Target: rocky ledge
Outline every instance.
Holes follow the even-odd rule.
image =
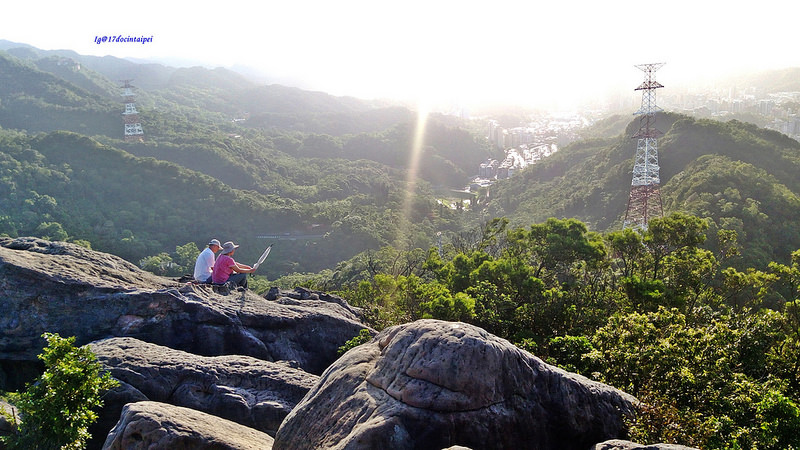
[[[28,238],[12,239],[0,237],[0,311],[0,361],[35,361],[44,344],[41,334],[46,331],[77,337],[78,345],[109,337],[132,337],[148,342],[204,356],[245,355],[269,361],[292,361],[308,373],[321,374],[337,357],[338,348],[366,327],[352,310],[330,301],[269,301],[248,291],[221,295],[208,286],[184,284],[150,274],[115,256],[89,250],[72,244]]]

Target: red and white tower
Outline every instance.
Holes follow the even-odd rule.
[[[123,83],[121,96],[124,98],[125,109],[123,113],[124,125],[124,135],[126,141],[142,141],[144,133],[141,125],[135,105],[135,94],[133,91],[133,86],[129,83],[133,80],[122,80]]]
[[[627,209],[622,228],[633,228],[646,229],[651,218],[663,216],[662,203],[660,193],[660,179],[657,146],[657,137],[662,133],[655,128],[655,114],[663,110],[656,105],[656,97],[655,90],[664,86],[655,81],[655,72],[665,64],[663,63],[636,65],[645,75],[645,80],[636,90],[642,90],[642,107],[633,115],[640,115],[640,126],[638,132],[632,137],[637,139],[637,147],[633,171],[630,195]]]

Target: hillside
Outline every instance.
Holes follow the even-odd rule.
[[[153,158],[140,158],[83,136],[68,132],[55,132],[32,137],[21,133],[0,130],[0,229],[0,234],[46,236],[50,238],[88,241],[96,249],[116,254],[136,263],[146,256],[174,252],[178,245],[194,242],[201,246],[212,236],[241,243],[243,247],[238,254],[245,260],[254,260],[269,242],[257,236],[319,235],[315,240],[282,240],[272,254],[267,274],[271,276],[297,271],[320,271],[365,250],[411,239],[409,245],[428,247],[435,230],[456,227],[455,212],[437,209],[432,194],[422,186],[412,196],[412,208],[404,210],[402,206],[406,199],[404,184],[380,165],[366,162],[320,161],[309,167],[287,158],[286,166],[271,166],[275,177],[290,178],[281,185],[289,196],[234,188],[208,175]],[[266,182],[263,191],[277,190]]]
[[[33,64],[0,52],[0,126],[27,130],[33,132],[67,129],[90,134],[113,134],[115,129],[119,129],[120,115],[112,113],[118,108],[110,98],[86,90],[50,73],[40,70]]]
[[[485,156],[485,147],[463,130],[442,123],[429,127],[430,144],[423,153],[423,178],[412,194],[411,209],[403,210],[406,199],[406,174],[414,131],[411,112],[394,107],[399,113],[384,116],[363,102],[277,86],[256,86],[229,71],[197,68],[174,70],[162,90],[137,89],[141,100],[140,115],[147,137],[142,143],[121,141],[121,106],[116,82],[63,56],[49,54],[39,59],[35,49],[20,49],[26,60],[0,52],[0,152],[0,188],[3,192],[0,234],[33,235],[90,242],[94,248],[114,253],[136,262],[147,256],[174,252],[177,246],[193,241],[201,246],[211,235],[243,243],[242,258],[255,258],[267,243],[259,235],[283,236],[314,235],[314,241],[286,240],[277,245],[268,275],[325,269],[362,251],[412,239],[403,245],[429,246],[435,231],[457,227],[455,213],[437,208],[425,178],[436,184],[462,183],[469,166],[459,167],[449,159],[471,165]],[[229,120],[240,101],[278,116],[300,120],[308,130],[321,128],[308,118],[325,116],[326,128],[374,131],[334,136],[254,124],[240,125]],[[246,92],[258,89],[261,97]]]
[[[44,51],[29,47],[15,47],[6,41],[0,47],[10,47],[7,52],[0,51],[0,75],[8,78],[0,91],[0,127],[40,132],[67,130],[99,138],[110,145],[121,146],[135,154],[173,161],[171,152],[126,145],[122,141],[120,79],[132,79],[141,122],[147,137],[144,147],[163,145],[170,147],[193,144],[212,148],[222,135],[246,135],[263,147],[278,148],[291,156],[358,159],[369,159],[402,169],[407,167],[416,114],[402,106],[342,97],[277,85],[260,86],[227,69],[149,67],[118,58],[82,56],[67,50]],[[446,117],[434,115],[431,120],[440,125],[430,133],[429,160],[423,167],[431,167],[432,182],[460,187],[474,168],[488,153],[487,148],[459,129],[458,123]],[[239,155],[233,152],[225,157],[237,159]],[[262,168],[251,169],[249,173],[257,173]]]
[[[747,264],[762,265],[771,260],[786,261],[793,250],[800,248],[800,228],[797,224],[800,217],[800,178],[797,174],[800,167],[800,143],[779,133],[736,121],[725,123],[673,114],[659,114],[656,127],[666,132],[659,140],[659,156],[664,212],[681,211],[709,218],[713,223],[712,229],[723,228],[737,230]],[[550,217],[574,217],[601,231],[619,228],[627,205],[636,141],[631,138],[639,121],[631,121],[624,134],[611,138],[600,138],[578,142],[563,149],[543,163],[524,171],[517,177],[497,185],[486,208],[492,216],[508,215],[517,224],[541,222]]]

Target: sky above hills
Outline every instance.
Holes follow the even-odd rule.
[[[324,0],[200,2],[139,0],[130,2],[118,1],[35,1],[4,3],[0,17],[0,38],[48,50],[67,49],[90,55],[166,60],[172,65],[247,66],[261,71],[267,81],[362,98],[388,98],[442,105],[467,106],[488,103],[508,103],[562,109],[593,98],[606,99],[618,95],[630,95],[644,77],[635,64],[666,62],[656,77],[664,85],[702,84],[713,78],[735,72],[800,66],[800,53],[796,49],[796,21],[800,14],[800,2],[777,0],[736,2],[712,0],[674,0],[670,2],[572,0],[562,1],[495,0],[491,2],[438,0],[410,0],[390,2],[377,0]],[[151,42],[102,42],[103,37],[153,38]]]

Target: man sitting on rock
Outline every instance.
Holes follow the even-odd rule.
[[[200,283],[211,283],[211,277],[215,260],[215,253],[218,252],[221,247],[219,240],[215,239],[211,239],[206,249],[203,250],[199,255],[196,261],[193,278]]]
[[[247,289],[247,274],[256,271],[252,266],[237,263],[232,257],[235,251],[240,246],[235,244],[231,241],[227,241],[222,247],[222,250],[214,265],[212,273],[212,280],[213,284],[223,284],[227,283]]]

